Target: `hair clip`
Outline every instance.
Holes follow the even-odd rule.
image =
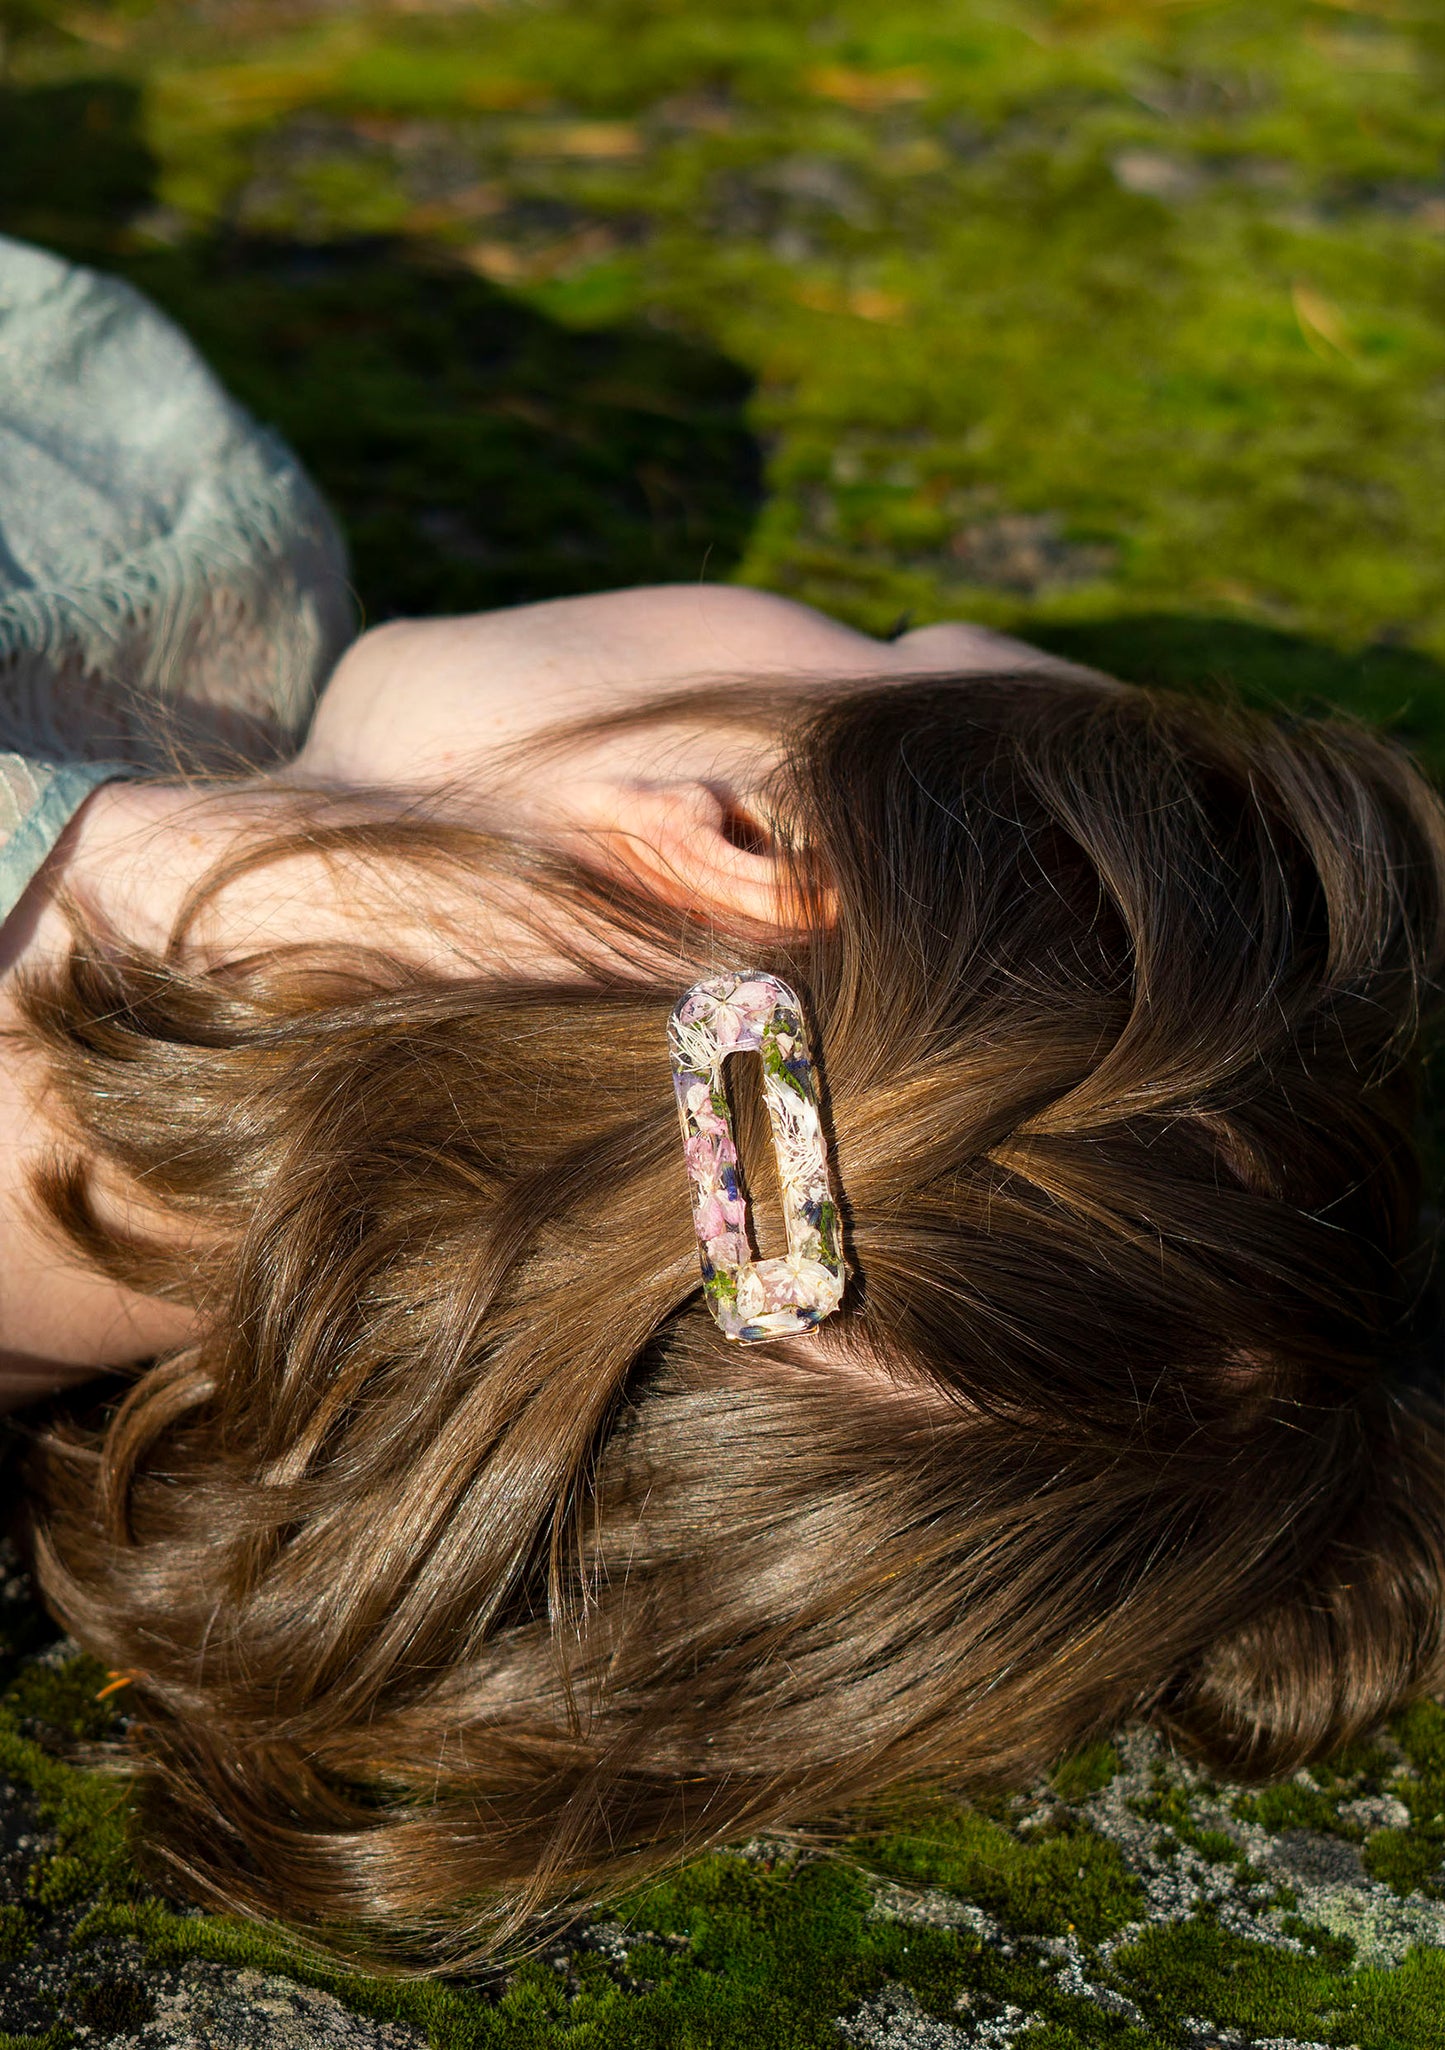
[[[796,994],[775,976],[758,971],[742,970],[697,982],[679,999],[670,1017],[668,1033],[705,1294],[714,1318],[726,1338],[750,1343],[810,1331],[841,1303],[847,1273],[840,1249],[840,1217],[832,1190],[802,1007]],[[740,1184],[738,1153],[722,1068],[727,1055],[746,1052],[761,1055],[763,1092],[770,1122],[784,1206],[788,1252],[783,1258],[754,1259],[749,1236],[748,1205]]]

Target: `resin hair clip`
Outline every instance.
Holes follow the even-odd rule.
[[[740,971],[697,982],[672,1011],[668,1032],[706,1299],[725,1337],[749,1343],[808,1332],[840,1305],[847,1273],[840,1252],[840,1216],[832,1193],[808,1043],[799,998],[784,982],[760,971]],[[782,1258],[753,1259],[747,1205],[739,1180],[738,1154],[723,1073],[726,1056],[746,1051],[761,1055],[763,1092],[772,1132],[785,1214],[788,1251]]]

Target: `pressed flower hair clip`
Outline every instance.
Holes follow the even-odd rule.
[[[811,1331],[841,1303],[846,1279],[838,1207],[833,1195],[803,1010],[795,992],[778,978],[760,971],[742,970],[697,982],[674,1005],[668,1033],[706,1301],[725,1338],[754,1342]],[[752,1257],[747,1202],[742,1190],[736,1141],[722,1067],[729,1054],[747,1052],[761,1055],[763,1094],[772,1133],[784,1208],[788,1253],[776,1259]]]

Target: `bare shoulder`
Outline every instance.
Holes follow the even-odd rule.
[[[876,639],[789,598],[736,585],[700,584],[640,587],[432,620],[398,620],[367,632],[346,653],[323,692],[296,768],[300,774],[330,780],[422,784],[464,773],[468,760],[554,721],[613,708],[672,686],[739,679],[889,676],[923,672],[982,673],[996,668],[1055,670],[1068,665],[989,630],[961,622],[929,626],[890,641]]]

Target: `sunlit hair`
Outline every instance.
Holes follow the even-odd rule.
[[[57,1428],[36,1452],[38,1568],[55,1612],[109,1667],[133,1673],[143,1827],[161,1878],[212,1907],[277,1916],[361,1954],[456,1965],[508,1943],[545,1902],[596,1898],[710,1842],[834,1812],[905,1776],[1015,1783],[1129,1713],[1149,1714],[1229,1775],[1287,1774],[1442,1675],[1442,1492],[1417,1243],[1414,1054],[1445,939],[1445,819],[1426,783],[1391,744],[1341,723],[1283,722],[1085,682],[1004,676],[802,691],[788,713],[768,813],[792,865],[801,929],[789,938],[689,919],[589,868],[513,842],[415,823],[315,829],[354,859],[487,890],[529,886],[576,940],[576,966],[545,986],[370,954],[263,955],[206,975],[90,937],[24,1001],[78,1142],[45,1187],[55,1217],[115,1277],[203,1306],[209,1337],[140,1377],[100,1436]],[[739,960],[775,970],[807,994],[845,1214],[850,1293],[816,1338],[741,1349],[723,1341],[702,1303],[664,1028],[680,988]],[[89,1193],[97,1162],[189,1225],[144,1244],[105,1225]],[[756,1100],[738,1106],[745,1163],[768,1154]]]

